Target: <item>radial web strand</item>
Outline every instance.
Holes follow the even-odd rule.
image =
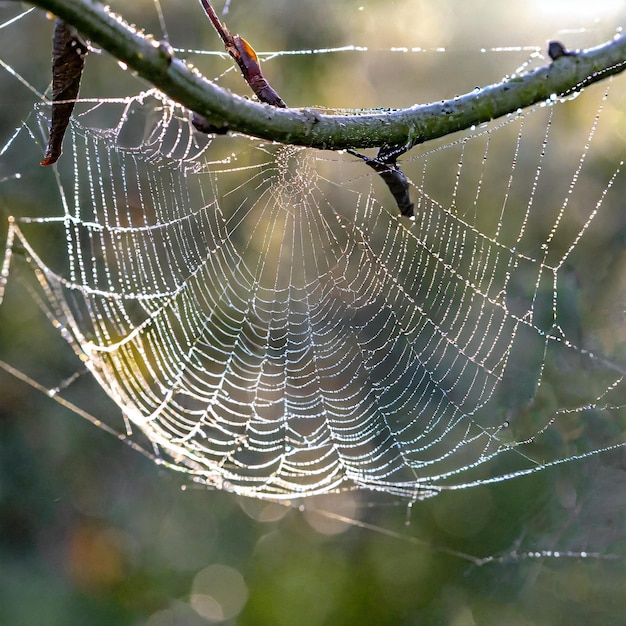
[[[108,130],[72,122],[71,149],[59,171],[59,190],[65,212],[57,217],[19,218],[10,227],[30,261],[52,320],[134,427],[141,429],[173,466],[210,485],[258,497],[288,497],[362,487],[421,497],[466,480],[463,475],[504,452],[531,471],[545,464],[545,457],[536,458],[537,436],[558,427],[559,417],[597,409],[622,391],[620,366],[606,366],[599,395],[542,416],[529,428],[503,388],[522,384],[530,399],[539,395],[545,366],[565,350],[594,365],[594,356],[577,347],[559,323],[559,270],[575,246],[578,232],[571,232],[552,246],[576,188],[577,169],[562,203],[529,230],[544,185],[545,146],[538,149],[535,180],[520,193],[514,167],[498,194],[489,177],[489,151],[497,133],[510,135],[515,152],[524,149],[525,117],[475,134],[485,158],[474,173],[465,165],[470,147],[468,139],[414,160],[425,180],[442,152],[457,151],[459,168],[452,196],[445,204],[428,194],[425,182],[418,189],[417,219],[414,225],[384,206],[356,159],[291,147],[268,146],[237,137],[237,155],[214,160],[217,142],[194,133],[186,112],[153,91],[122,104],[103,104],[90,113],[112,106],[121,109],[120,121]],[[57,268],[29,240],[39,229],[47,241],[66,242],[66,260]],[[474,214],[468,222],[464,186],[475,185]],[[598,195],[579,229],[584,231],[605,197]],[[498,205],[495,222],[487,225],[483,205]],[[48,111],[43,107],[35,117],[45,130]],[[538,112],[549,130],[553,110]]]
[[[549,103],[406,154],[401,164],[411,183],[416,220],[402,218],[379,178],[352,155],[273,145],[241,136],[211,138],[194,132],[187,112],[154,90],[133,97],[82,103],[70,127],[58,170],[38,171],[4,183],[8,187],[44,185],[55,190],[32,215],[16,214],[10,223],[4,278],[17,267],[60,333],[124,415],[132,431],[140,430],[156,448],[159,461],[209,486],[260,498],[287,498],[364,488],[412,498],[517,476],[623,444],[624,425],[624,364],[620,354],[621,337],[584,339],[577,327],[577,280],[590,281],[589,269],[579,267],[586,243],[604,233],[595,228],[597,216],[619,208],[625,182],[618,157],[598,184],[589,182],[610,130],[603,109],[613,107],[611,87],[602,84],[573,101]],[[50,106],[41,103],[5,146],[4,157],[26,144],[34,156],[47,137]],[[592,110],[567,147],[551,139],[567,125],[570,110]],[[596,419],[608,424],[609,436],[587,439],[578,437]]]

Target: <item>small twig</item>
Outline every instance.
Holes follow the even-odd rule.
[[[376,158],[372,158],[348,148],[347,152],[361,159],[370,167],[375,170],[386,184],[393,196],[402,215],[410,218],[414,218],[414,204],[411,199],[409,182],[405,174],[398,165],[394,157],[385,158],[385,153],[382,148]]]
[[[550,41],[548,48],[548,54],[553,61],[560,57],[567,56],[574,56],[577,54],[575,52],[567,51],[563,44],[558,41]]]
[[[200,0],[201,4],[223,42],[226,50],[238,65],[244,78],[253,91],[262,102],[281,108],[286,108],[286,104],[269,84],[261,71],[259,59],[251,45],[244,39],[238,35],[232,35],[226,25],[222,23],[208,0]]]
[[[52,86],[52,104],[51,124],[48,144],[44,158],[41,162],[42,166],[52,165],[58,160],[62,152],[62,143],[79,92],[79,88],[84,66],[84,59],[89,49],[88,45],[77,33],[75,29],[57,18],[53,37],[52,68],[53,81]]]

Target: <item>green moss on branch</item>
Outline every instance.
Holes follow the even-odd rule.
[[[594,48],[572,55],[561,56],[548,65],[526,74],[510,78],[454,99],[426,105],[416,105],[407,109],[372,114],[334,115],[322,114],[311,109],[281,109],[242,98],[212,83],[174,56],[168,45],[139,33],[95,0],[37,0],[32,3],[53,13],[75,27],[88,38],[114,56],[177,102],[209,119],[224,121],[230,129],[268,140],[327,149],[361,148],[422,142],[468,128],[556,96],[564,96],[626,69],[626,35]]]

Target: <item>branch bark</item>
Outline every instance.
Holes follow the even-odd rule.
[[[363,148],[390,145],[412,145],[468,128],[553,97],[565,96],[626,69],[626,35],[596,47],[574,54],[561,56],[548,65],[526,74],[509,77],[501,82],[453,99],[425,105],[416,105],[407,109],[345,115],[328,115],[309,109],[281,109],[240,97],[210,82],[175,56],[168,44],[141,34],[95,0],[31,0],[32,4],[49,11],[75,27],[86,37],[124,63],[174,100],[207,118],[227,125],[229,129],[268,140],[327,149]]]

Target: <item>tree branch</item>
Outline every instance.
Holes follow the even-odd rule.
[[[501,82],[450,100],[386,112],[328,115],[309,109],[281,109],[240,97],[212,83],[175,57],[169,45],[139,33],[95,0],[30,0],[33,4],[50,11],[76,28],[86,37],[124,63],[174,100],[210,120],[216,120],[233,130],[268,140],[327,149],[365,148],[386,145],[411,145],[446,135],[493,119],[556,96],[564,96],[626,69],[626,35],[592,49],[560,56],[550,64],[527,74],[507,78]]]

